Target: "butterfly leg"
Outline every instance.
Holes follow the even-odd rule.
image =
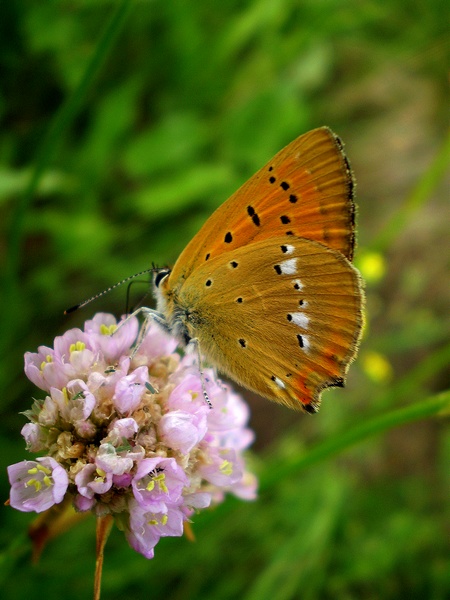
[[[110,335],[113,335],[126,323],[132,318],[141,313],[144,315],[144,321],[139,331],[138,337],[131,355],[131,359],[134,357],[142,343],[148,331],[149,326],[152,321],[158,324],[165,332],[170,334],[171,332],[166,320],[163,314],[153,309],[146,307],[140,307],[130,314],[122,321],[118,325],[115,331]]]
[[[213,366],[213,370],[215,382],[217,383],[222,390],[222,391],[226,392],[229,390],[228,389],[225,383],[224,384],[220,377],[217,369]]]
[[[203,395],[206,403],[211,410],[213,408],[208,394],[206,390],[204,372],[203,372],[201,355],[199,343],[197,338],[191,338],[188,345],[192,345],[197,350],[198,365],[199,371],[202,390]]]
[[[131,359],[135,356],[143,341],[148,331],[151,322],[154,322],[160,327],[167,333],[171,334],[171,331],[163,314],[147,307],[140,307],[129,316],[125,321],[132,316],[135,316],[141,312],[144,316],[144,321],[139,331],[138,337],[131,355]]]

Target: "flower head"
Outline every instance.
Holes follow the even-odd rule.
[[[254,499],[256,492],[256,478],[246,471],[242,453],[253,441],[253,432],[247,428],[248,408],[240,397],[218,381],[212,371],[206,370],[203,383],[193,359],[176,354],[177,341],[155,326],[150,327],[137,349],[132,349],[140,328],[135,317],[118,324],[112,315],[99,313],[85,323],[84,330],[74,329],[55,339],[53,348],[41,346],[37,352],[25,354],[25,373],[46,395],[26,413],[30,421],[21,429],[28,449],[46,455],[33,461],[24,461],[8,467],[11,486],[10,505],[19,510],[41,512],[60,502],[69,494],[77,511],[91,511],[98,516],[110,514],[119,522],[131,546],[149,559],[153,556],[154,548],[161,537],[182,535],[184,522],[196,511],[222,500],[226,491],[245,499]],[[212,408],[204,401],[203,386],[207,388]]]

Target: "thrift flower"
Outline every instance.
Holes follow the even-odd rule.
[[[119,325],[112,315],[99,313],[85,323],[84,330],[73,329],[55,339],[53,348],[40,346],[37,353],[26,352],[25,373],[44,393],[25,414],[30,421],[21,429],[29,451],[41,453],[43,457],[11,465],[8,470],[11,486],[10,505],[17,510],[42,512],[59,503],[69,494],[77,512],[91,511],[96,516],[113,515],[132,547],[148,558],[153,557],[155,547],[161,537],[183,535],[183,525],[197,511],[221,501],[227,491],[247,500],[255,499],[257,482],[255,477],[246,470],[243,453],[253,441],[253,433],[247,426],[249,411],[241,397],[219,382],[211,370],[205,370],[204,381],[212,408],[205,402],[198,368],[190,357],[176,353],[177,341],[155,326],[151,326],[137,349],[132,348],[139,333],[139,322],[133,317]]]
[[[35,461],[23,461],[8,467],[8,474],[11,485],[10,502],[12,507],[25,512],[43,512],[52,506],[61,502],[68,487],[69,479],[65,469],[61,466],[51,457],[39,458]]]

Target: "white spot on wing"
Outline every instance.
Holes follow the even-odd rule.
[[[280,379],[277,376],[276,378],[275,376],[274,381],[279,388],[284,389],[286,388],[286,386],[284,382]]]
[[[293,280],[292,283],[294,285],[298,291],[301,291],[303,289],[303,285],[301,281],[302,280],[297,279],[295,280]]]
[[[307,329],[309,323],[309,319],[307,315],[305,313],[301,312],[297,312],[295,313],[291,313],[292,318],[292,322],[301,327]]]
[[[290,275],[296,273],[296,267],[297,259],[295,258],[291,258],[293,259],[288,259],[284,261],[280,264],[280,267],[282,274]]]
[[[294,246],[290,245],[285,245],[286,249],[285,253],[288,254],[292,254],[294,252],[295,248]]]
[[[310,344],[309,339],[307,336],[303,335],[302,334],[303,348],[306,352],[307,351],[310,349]]]

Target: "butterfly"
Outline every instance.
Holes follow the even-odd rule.
[[[184,344],[194,340],[205,360],[238,383],[262,396],[290,407],[312,413],[318,411],[322,389],[332,386],[343,386],[348,368],[356,354],[361,334],[364,297],[360,275],[351,262],[355,244],[355,212],[353,176],[340,139],[326,126],[300,136],[277,154],[214,212],[180,255],[173,268],[157,269],[153,280],[157,302],[157,311],[147,310],[155,320]]]

